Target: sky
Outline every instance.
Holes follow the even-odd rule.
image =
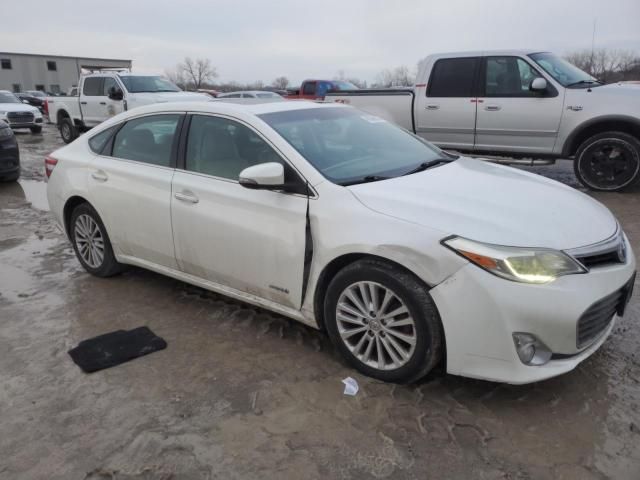
[[[432,53],[471,50],[522,48],[553,51],[562,54],[578,49],[591,48],[594,20],[596,24],[595,48],[615,48],[640,51],[640,0],[320,0],[312,2],[288,0],[172,0],[57,0],[53,9],[50,0],[30,0],[27,8],[19,2],[4,0],[1,7],[0,51],[132,59],[134,72],[161,74],[172,68],[186,56],[209,58],[219,73],[218,81],[263,82],[268,85],[274,78],[284,75],[295,85],[305,78],[334,78],[341,70],[346,75],[371,82],[382,69],[405,65],[413,69],[420,59]]]

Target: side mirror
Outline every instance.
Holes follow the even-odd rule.
[[[274,162],[268,162],[249,167],[241,171],[239,175],[239,182],[243,187],[252,189],[281,190],[285,188],[284,181],[284,168],[282,164]]]
[[[24,100],[23,98],[22,103],[26,104],[30,104],[29,103],[25,98]]]
[[[547,88],[547,80],[541,77],[537,77],[531,81],[529,88],[530,91],[538,92],[542,92],[546,90]]]
[[[111,87],[109,90],[108,94],[108,98],[115,101],[123,100],[123,92],[120,88]]]

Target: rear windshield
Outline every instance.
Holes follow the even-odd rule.
[[[157,76],[120,76],[120,78],[128,92],[132,93],[153,92],[177,92],[181,91],[180,89],[168,80]]]

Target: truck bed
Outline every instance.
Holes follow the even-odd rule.
[[[413,115],[413,111],[415,96],[413,88],[391,88],[389,89],[361,89],[357,90],[328,92],[325,98],[325,102],[334,102],[343,103],[360,109],[366,112],[377,116],[394,123],[410,131],[415,132],[415,127]]]

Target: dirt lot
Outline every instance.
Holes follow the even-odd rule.
[[[0,184],[0,479],[255,479],[334,479],[382,478],[405,479],[568,479],[640,479],[640,284],[625,316],[601,350],[569,375],[536,384],[516,387],[441,375],[415,386],[394,386],[367,379],[344,365],[323,334],[286,319],[137,268],[107,281],[91,277],[82,270],[64,237],[53,226],[44,194],[43,157],[61,145],[56,131],[48,126],[42,135],[19,134],[24,173],[20,184]],[[111,369],[86,376],[73,364],[66,352],[81,340],[116,329],[126,329],[146,325],[168,341],[168,349]],[[595,195],[619,217],[636,250],[640,253],[640,193]],[[576,186],[569,162],[560,166],[533,170]],[[350,375],[357,379],[361,389],[356,397],[344,397],[341,379]]]

